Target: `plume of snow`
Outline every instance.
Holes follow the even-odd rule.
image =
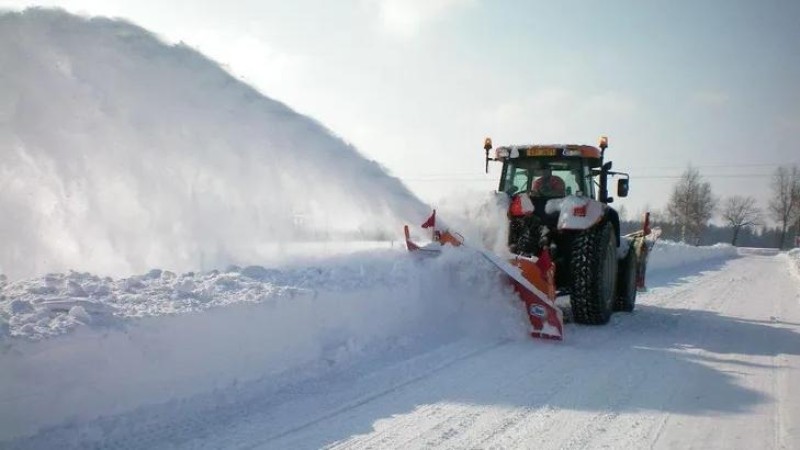
[[[144,29],[123,21],[73,16],[62,11],[34,9],[0,14],[0,181],[0,237],[0,272],[15,277],[72,269],[119,275],[160,267],[181,270],[214,268],[229,263],[260,263],[266,256],[263,250],[272,242],[388,237],[405,222],[423,219],[429,211],[402,183],[318,123],[238,81],[212,61],[185,45],[168,45]]]

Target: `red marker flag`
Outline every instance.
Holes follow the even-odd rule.
[[[435,222],[436,210],[434,209],[432,214],[421,226],[422,228],[426,228],[435,227]]]

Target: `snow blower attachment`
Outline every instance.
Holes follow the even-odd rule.
[[[432,242],[422,247],[411,240],[408,225],[404,228],[406,244],[409,251],[423,254],[436,255],[440,253],[442,246],[447,245],[468,247],[478,252],[508,277],[509,280],[525,305],[532,328],[532,337],[561,340],[563,335],[563,313],[555,304],[556,294],[554,282],[554,267],[546,248],[539,256],[534,258],[518,256],[507,261],[485,250],[465,244],[463,237],[448,230],[438,230],[435,225],[435,211],[421,227],[432,228]]]
[[[660,233],[658,229],[650,229],[648,212],[642,230],[621,236],[618,212],[610,206],[614,199],[608,193],[608,177],[617,177],[617,196],[624,197],[628,195],[629,177],[626,173],[611,171],[612,163],[603,161],[609,140],[602,136],[598,147],[586,145],[531,145],[498,147],[491,158],[492,142],[488,137],[484,143],[486,170],[490,161],[502,162],[498,192],[508,198],[508,250],[515,256],[508,261],[482,249],[473,247],[507,276],[525,305],[535,337],[558,339],[563,338],[563,313],[556,303],[557,296],[569,295],[570,318],[579,324],[598,325],[607,323],[614,311],[633,311],[637,292],[644,290],[647,258]],[[437,255],[443,245],[461,246],[467,245],[458,233],[436,227],[435,212],[421,227],[433,229],[432,242],[424,247],[411,241],[409,229],[405,227],[406,244],[410,252]]]

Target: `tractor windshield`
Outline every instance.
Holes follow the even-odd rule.
[[[532,197],[555,198],[571,195],[591,195],[585,182],[588,174],[580,158],[570,159],[528,158],[514,158],[506,161],[501,181],[500,190],[510,195],[527,191]]]

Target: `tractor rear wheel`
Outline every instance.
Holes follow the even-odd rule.
[[[571,250],[570,267],[572,276],[570,294],[570,301],[573,318],[577,323],[595,325],[604,324],[608,322],[612,313],[616,295],[617,270],[618,266],[616,238],[613,226],[610,222],[605,222],[592,228],[581,232],[574,238]]]
[[[636,283],[637,263],[637,257],[635,249],[631,243],[628,253],[621,263],[619,270],[619,275],[617,287],[618,291],[614,308],[617,311],[631,312],[634,310],[637,291]]]

